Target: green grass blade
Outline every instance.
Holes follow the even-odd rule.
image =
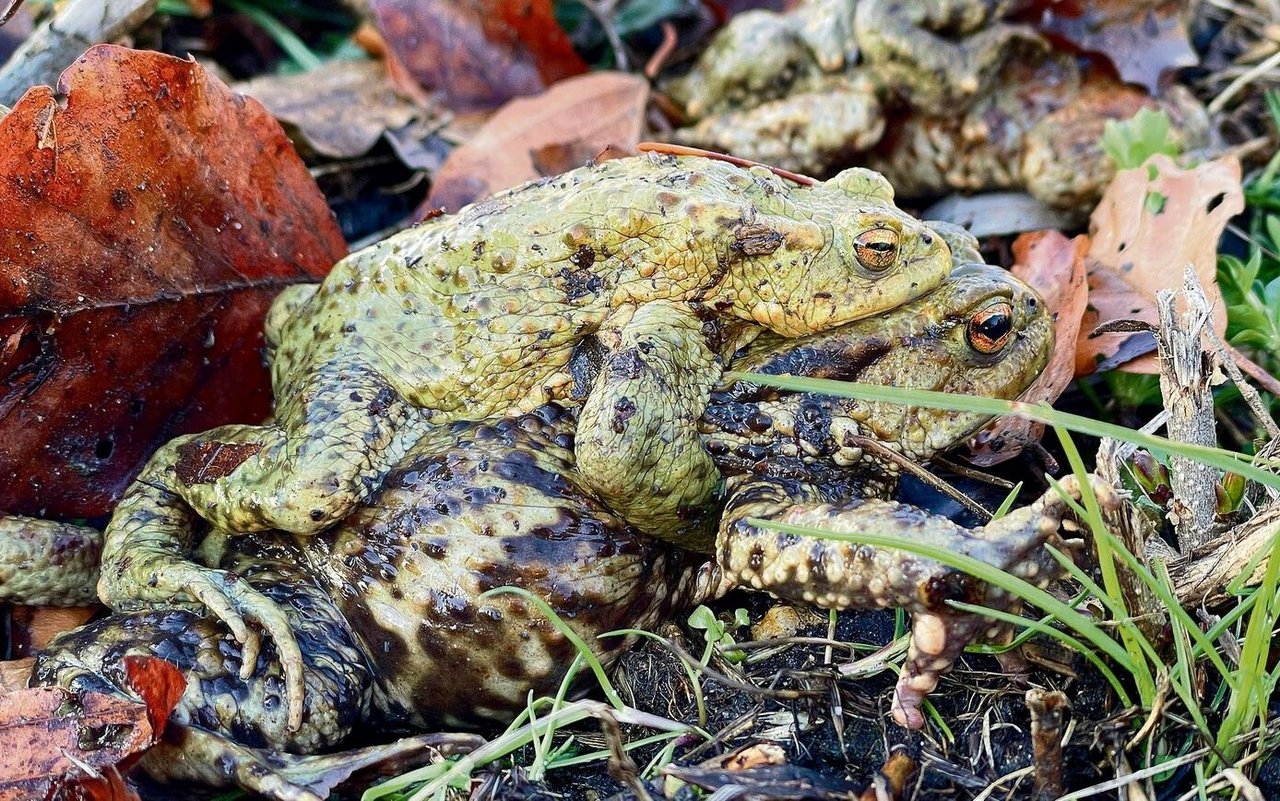
[[[1097,654],[1082,641],[1061,630],[1049,625],[1043,620],[1035,620],[1024,618],[1010,613],[981,606],[959,602],[951,602],[950,605],[958,610],[977,614],[1026,629],[1032,633],[1037,633],[1056,639],[1080,654],[1102,674],[1125,707],[1131,707],[1133,703],[1124,685],[1108,665],[1099,658]]]
[[[1199,461],[1222,470],[1238,474],[1271,488],[1280,489],[1280,476],[1252,464],[1252,457],[1217,448],[1173,442],[1165,438],[1140,432],[1114,424],[1055,410],[1044,404],[1029,404],[975,396],[810,378],[753,374],[730,371],[725,374],[730,379],[796,391],[811,392],[856,399],[993,415],[1013,415],[1080,433],[1133,443],[1161,455],[1175,454]],[[1271,459],[1264,463],[1280,469],[1280,460]]]
[[[606,697],[614,708],[620,710],[626,708],[624,703],[609,679],[601,663],[589,646],[582,639],[543,599],[523,588],[507,586],[491,589],[481,594],[480,598],[484,599],[499,594],[516,594],[533,604],[543,613],[558,631],[568,639],[583,657],[596,677]]]

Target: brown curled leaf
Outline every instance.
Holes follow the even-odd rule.
[[[276,292],[292,283],[318,280],[345,251],[345,243],[319,190],[276,121],[257,102],[236,95],[192,60],[104,45],[92,48],[62,75],[57,90],[35,86],[0,122],[0,285],[0,511],[38,515],[87,516],[104,514],[156,447],[175,435],[234,421],[257,422],[270,411],[269,381],[261,359],[263,317]]]
[[[337,159],[352,158],[364,155],[373,148],[384,135],[430,115],[430,111],[421,107],[398,91],[391,79],[386,62],[354,60],[326,62],[322,67],[305,73],[267,75],[235,85],[236,90],[258,100],[279,120],[289,127],[295,142],[319,155]]]
[[[1184,267],[1192,265],[1211,303],[1215,330],[1221,337],[1226,327],[1226,306],[1216,282],[1217,245],[1228,221],[1244,208],[1240,163],[1229,156],[1184,171],[1165,155],[1153,156],[1143,167],[1121,171],[1110,184],[1090,219],[1091,241],[1088,253],[1089,306],[1083,318],[1077,344],[1076,375],[1085,375],[1105,366],[1136,373],[1158,373],[1153,340],[1147,331],[1112,333],[1091,337],[1093,330],[1106,321],[1129,319],[1158,323],[1154,297],[1161,289],[1180,289]]]
[[[622,156],[633,151],[644,126],[644,112],[649,93],[648,84],[643,78],[619,72],[600,72],[563,81],[541,95],[514,100],[496,112],[470,140],[453,151],[439,170],[422,211],[442,206],[450,212],[492,193],[549,174],[557,174],[566,166],[578,167],[610,148]],[[543,174],[538,163],[552,171]],[[548,158],[552,150],[558,150],[556,158]]]
[[[62,792],[61,785],[76,783],[84,768],[100,773],[116,766],[126,768],[159,739],[161,724],[168,718],[186,686],[179,669],[154,657],[129,657],[124,664],[130,686],[143,701],[95,692],[72,693],[61,688],[49,687],[21,690],[0,696],[0,801],[20,801],[44,797],[51,792]],[[63,797],[95,798],[112,796],[77,795],[69,788]]]
[[[1198,59],[1188,34],[1186,4],[1180,0],[1093,0],[1086,3],[1041,2],[1032,3],[1028,15],[1041,31],[1082,51],[1103,56],[1111,63],[1122,80],[1142,86],[1151,94],[1158,94],[1162,75],[1169,71],[1198,64]]]

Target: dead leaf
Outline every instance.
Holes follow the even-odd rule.
[[[0,0],[0,65],[4,64],[10,56],[26,39],[31,33],[34,27],[33,17],[29,9],[22,6],[22,0]]]
[[[299,74],[269,75],[235,85],[234,89],[258,100],[280,121],[297,133],[293,139],[318,154],[332,158],[352,158],[364,155],[375,146],[385,132],[401,128],[430,113],[397,92],[390,80],[385,63],[365,60],[326,62],[322,68]]]
[[[237,96],[193,61],[106,45],[92,48],[62,75],[57,94],[48,87],[31,88],[0,124],[0,277],[0,508],[12,513],[71,517],[103,514],[156,447],[178,433],[203,430],[230,421],[258,421],[270,410],[270,386],[260,357],[262,319],[273,296],[286,284],[320,279],[346,248],[323,197],[275,120],[255,101]]]
[[[542,95],[514,100],[496,112],[474,137],[452,152],[439,171],[423,209],[443,207],[450,212],[489,194],[549,174],[558,174],[566,165],[579,166],[611,146],[621,154],[633,152],[644,127],[644,115],[649,91],[647,82],[638,76],[615,72],[598,72],[560,82]],[[541,172],[539,165],[552,172]]]
[[[15,605],[10,607],[8,641],[13,656],[18,657],[33,654],[44,648],[53,636],[81,625],[88,621],[100,608],[92,606],[59,608]]]
[[[717,758],[716,762],[718,766],[728,771],[742,771],[764,766],[777,765],[785,765],[787,761],[786,750],[774,743],[756,743],[741,747],[727,755]]]
[[[1111,62],[1122,80],[1142,86],[1153,95],[1158,94],[1161,75],[1166,71],[1198,64],[1198,58],[1189,38],[1186,22],[1186,2],[1182,0],[1092,0],[1086,3],[1065,3],[1056,1],[1032,3],[1035,24],[1040,30],[1083,51],[1102,55]]]
[[[492,109],[513,98],[537,93],[559,80],[587,71],[587,67],[555,20],[551,0],[371,0],[371,10],[385,40],[398,59],[421,84],[441,93],[447,106],[458,111]]]
[[[1020,397],[1023,402],[1055,401],[1075,377],[1076,343],[1089,296],[1086,280],[1086,256],[1090,239],[1083,235],[1070,239],[1057,231],[1040,231],[1020,235],[1012,246],[1015,262],[1011,272],[1034,288],[1041,296],[1054,319],[1055,342],[1053,354],[1043,373]],[[1045,425],[1016,417],[1001,417],[976,434],[970,441],[970,455],[966,459],[976,465],[986,467],[1006,461],[1019,454],[1029,444],[1039,442]]]
[[[0,661],[0,698],[11,692],[27,689],[29,679],[35,663],[35,657],[22,657],[24,658]]]
[[[1217,244],[1229,219],[1244,210],[1240,163],[1233,157],[1225,157],[1185,171],[1166,156],[1154,156],[1143,167],[1122,171],[1112,181],[1090,219],[1091,242],[1088,254],[1089,305],[1082,320],[1076,358],[1076,375],[1088,374],[1104,366],[1129,372],[1156,374],[1159,370],[1150,333],[1116,333],[1090,338],[1089,334],[1101,323],[1132,318],[1153,324],[1158,322],[1154,297],[1159,290],[1180,288],[1185,265],[1192,264],[1212,304],[1215,331],[1222,336],[1226,325],[1226,308],[1216,281]],[[1138,358],[1115,359],[1117,354],[1134,352]],[[1149,167],[1157,173],[1151,179]]]
[[[157,741],[168,718],[186,686],[179,669],[155,657],[132,656],[124,660],[129,686],[142,697],[142,702],[96,692],[73,694],[57,686],[31,689],[0,695],[0,801],[19,801],[45,797],[66,779],[81,773],[85,767],[100,772],[123,763],[124,768]]]

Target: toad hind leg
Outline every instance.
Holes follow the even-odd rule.
[[[304,665],[296,695],[303,704],[295,716],[286,656],[278,639],[252,654],[236,649],[228,628],[219,618],[179,606],[116,614],[58,636],[38,658],[32,684],[128,694],[122,661],[128,655],[157,655],[180,668],[188,685],[172,716],[175,721],[234,738],[246,744],[305,753],[330,748],[347,736],[357,722],[368,716],[376,688],[359,643],[329,594],[312,579],[295,543],[283,535],[263,535],[251,541],[239,540],[220,565],[281,612],[292,641],[302,646],[297,657]]]
[[[922,702],[972,639],[998,634],[1000,627],[980,616],[955,611],[947,601],[961,601],[1005,610],[1017,605],[1015,597],[940,562],[893,549],[771,531],[748,522],[753,517],[837,533],[898,533],[907,541],[936,545],[997,567],[1036,585],[1044,585],[1058,576],[1059,566],[1042,544],[1053,541],[1062,546],[1059,531],[1070,512],[1066,501],[1055,491],[981,529],[971,530],[908,505],[876,499],[856,500],[839,505],[822,504],[817,489],[799,483],[753,478],[734,486],[716,544],[716,557],[727,578],[735,583],[828,608],[903,608],[914,614],[908,656],[895,691],[892,713],[899,724],[912,729],[923,726]],[[1071,479],[1062,485],[1077,500],[1079,486]]]
[[[404,400],[377,371],[363,364],[331,362],[307,376],[301,387],[287,389],[277,410],[277,423],[260,427],[254,440],[228,443],[219,429],[174,440],[171,488],[205,519],[217,527],[235,533],[277,529],[298,534],[314,534],[342,518],[371,493],[389,466],[402,456],[413,436],[413,421],[427,415]]]
[[[103,534],[89,527],[14,515],[0,517],[0,602],[19,603],[40,606],[87,606],[97,602],[95,587]]]

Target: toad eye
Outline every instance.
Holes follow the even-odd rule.
[[[896,261],[899,244],[899,235],[896,231],[886,228],[873,228],[858,235],[854,241],[855,256],[860,265],[866,269],[877,272],[886,269]]]
[[[1001,301],[990,305],[975,313],[968,322],[967,335],[969,345],[981,354],[993,354],[1002,349],[1007,343],[1012,332],[1013,312],[1010,303]]]

